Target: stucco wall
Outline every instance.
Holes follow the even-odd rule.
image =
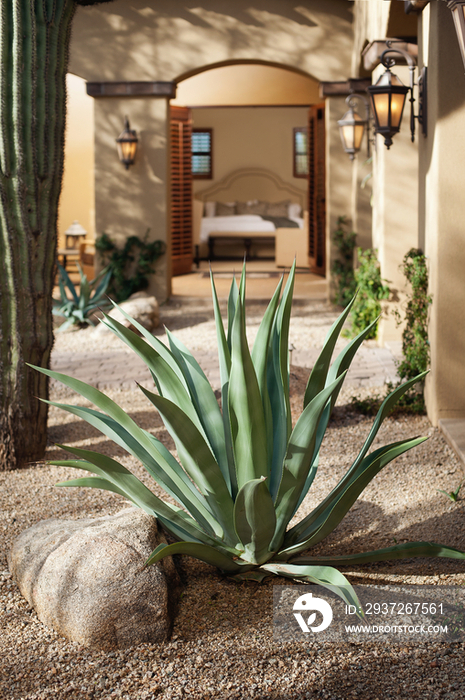
[[[319,82],[301,73],[268,65],[247,63],[223,66],[197,74],[178,83],[176,98],[171,100],[171,104],[183,106],[254,105],[309,105],[319,102]]]
[[[352,5],[345,0],[302,0],[297,4],[292,0],[253,0],[249,2],[222,0],[160,0],[150,3],[145,0],[117,0],[111,3],[89,7],[78,7],[73,27],[70,70],[89,81],[160,80],[173,80],[190,75],[205,67],[216,63],[240,60],[257,60],[296,67],[320,80],[337,80],[346,76],[352,50]]]
[[[283,107],[245,108],[212,108],[192,110],[194,128],[213,127],[213,153],[214,157],[213,168],[214,180],[194,180],[194,192],[206,188],[236,169],[251,167],[265,168],[277,174],[285,181],[302,190],[306,190],[306,179],[293,177],[293,127],[306,127],[308,120],[308,109],[303,107],[289,108]]]
[[[433,297],[430,318],[429,335],[431,347],[431,370],[426,387],[428,414],[434,425],[441,418],[465,418],[465,325],[464,321],[465,289],[463,282],[465,263],[465,201],[463,195],[465,184],[465,136],[463,130],[465,119],[465,79],[462,61],[451,14],[444,2],[436,2],[429,5],[422,18],[422,50],[424,61],[428,63],[428,138],[420,146],[420,209],[421,233],[430,267],[430,286]]]
[[[58,217],[59,247],[64,246],[64,231],[77,219],[88,233],[89,240],[94,237],[95,214],[94,203],[94,100],[86,94],[85,82],[78,77],[68,73],[67,80],[67,117],[65,143],[65,153],[64,172]]]
[[[402,122],[401,131],[393,137],[393,144],[388,151],[384,144],[384,138],[377,136],[377,147],[374,153],[373,164],[373,247],[377,249],[383,278],[387,280],[391,293],[390,301],[383,304],[385,313],[379,325],[378,338],[381,345],[388,341],[401,341],[402,327],[397,326],[392,312],[396,308],[403,316],[403,306],[407,289],[406,282],[400,267],[404,256],[413,247],[418,247],[418,145],[424,138],[418,129],[413,144],[411,140],[409,124],[410,106],[407,99]],[[409,77],[408,67],[396,66],[392,70],[404,84],[408,85]],[[373,78],[374,83],[385,69],[381,66],[376,69]]]
[[[168,217],[168,165],[167,101],[162,99],[133,98],[127,99],[112,98],[95,100],[95,124],[97,145],[95,159],[96,236],[104,232],[121,244],[128,236],[135,235],[143,238],[149,228],[148,241],[159,239],[167,243]],[[117,156],[115,140],[122,130],[125,115],[129,115],[131,128],[136,129],[139,140],[138,151],[135,164],[128,170],[124,169]],[[169,280],[169,251],[156,262],[156,274],[152,276],[150,289],[161,302],[170,294]]]

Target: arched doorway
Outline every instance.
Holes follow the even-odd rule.
[[[282,66],[245,61],[212,66],[194,75],[182,76],[177,80],[177,96],[171,103],[171,217],[172,263],[174,275],[190,271],[192,264],[192,250],[196,245],[201,257],[207,255],[206,246],[199,240],[196,228],[196,213],[188,205],[210,186],[220,183],[232,174],[253,169],[269,172],[283,183],[283,193],[286,185],[303,194],[306,234],[308,241],[306,264],[312,271],[325,275],[325,167],[324,105],[320,100],[317,80],[301,72]],[[204,134],[208,147],[209,169],[191,180],[192,149],[192,133]]]

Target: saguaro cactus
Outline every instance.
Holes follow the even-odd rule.
[[[26,362],[48,367],[53,342],[52,327],[52,301],[53,273],[56,254],[57,212],[63,168],[66,97],[65,79],[67,70],[71,23],[77,5],[98,4],[93,0],[0,0],[0,258],[1,262],[0,283],[0,470],[15,469],[43,457],[46,441],[47,407],[35,398],[48,395],[48,387],[44,376],[29,369]]]

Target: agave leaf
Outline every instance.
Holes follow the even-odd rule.
[[[153,564],[168,556],[176,554],[184,554],[195,558],[217,567],[226,572],[236,572],[242,569],[241,564],[237,561],[211,546],[185,541],[187,542],[177,542],[169,545],[161,544],[155,549],[145,563],[145,566]]]
[[[364,458],[374,440],[381,425],[391,409],[394,405],[408,389],[425,376],[426,372],[405,383],[396,389],[385,399],[380,407],[370,432],[358,456],[342,480],[336,488],[340,491],[348,484],[352,476],[356,471]],[[295,541],[301,538],[304,531],[308,525],[312,522],[324,511],[327,506],[327,498],[315,510],[291,530],[287,533],[286,538],[290,537]],[[304,492],[299,501],[298,505],[299,507],[311,484],[310,478],[314,477],[315,470],[309,474],[309,479],[310,483],[305,483]],[[326,428],[322,419],[318,427],[318,434],[322,430],[324,435]],[[333,493],[329,495],[332,497]]]
[[[82,487],[95,488],[108,491],[113,492],[127,499],[128,498],[124,491],[111,482],[106,479],[98,477],[82,477],[63,482],[59,482],[54,485],[57,487]],[[74,466],[72,463],[68,466]],[[155,515],[152,511],[150,514]]]
[[[128,429],[124,427],[116,418],[85,407],[62,404],[42,399],[45,403],[62,409],[82,418],[142,462],[143,466],[161,487],[180,504],[184,506],[207,531],[216,532],[221,536],[218,524],[212,515],[204,498],[198,491],[169,451],[153,436],[141,429],[134,423],[136,430],[131,432],[132,419],[126,414]],[[53,371],[49,376],[59,378],[59,373]]]
[[[69,302],[63,282],[61,275],[58,278],[58,284],[60,292],[61,300],[62,305],[66,305],[70,303]],[[55,303],[59,304],[61,303],[56,300],[55,299]]]
[[[204,430],[206,436],[222,472],[224,479],[230,491],[230,476],[226,450],[223,420],[216,397],[208,380],[200,366],[188,349],[167,330],[167,335],[172,353],[182,370],[188,386],[196,412]]]
[[[207,442],[196,426],[176,404],[141,387],[143,392],[160,413],[170,433],[175,441],[180,460],[185,470],[203,495],[216,519],[223,527],[225,536],[231,541],[235,542],[233,516],[233,502],[224,478]]]
[[[352,467],[352,470],[355,470],[364,458],[367,453],[377,434],[382,423],[389,413],[390,411],[399,400],[413,385],[425,377],[429,373],[426,371],[406,382],[389,394],[384,400],[379,409],[369,434]]]
[[[179,368],[183,379],[180,379],[179,374],[174,369],[172,364],[177,362],[173,356],[171,362],[167,362],[163,356],[135,333],[108,315],[104,314],[106,325],[132,349],[139,355],[156,377],[162,395],[179,405],[186,414],[203,433],[203,428],[194,407],[188,388],[187,382],[182,373],[182,368]]]
[[[239,298],[239,293],[235,277],[234,275],[231,283],[227,306],[227,345],[231,354],[231,345],[232,329],[235,316],[236,312],[237,302]]]
[[[323,348],[313,368],[307,383],[304,399],[304,408],[325,386],[327,376],[335,346],[346,319],[354,303],[356,295],[333,324],[329,331],[325,340]]]
[[[458,559],[465,559],[465,553],[453,548],[434,543],[420,541],[405,543],[377,550],[357,554],[347,555],[320,557],[313,558],[306,556],[295,559],[293,563],[324,565],[357,565],[379,561],[403,559],[417,557],[438,557]]]
[[[75,287],[70,278],[65,268],[59,263],[57,263],[61,278],[63,279],[64,283],[70,291],[77,306],[79,303],[79,299],[77,295]],[[65,296],[66,298],[66,293]]]
[[[269,547],[276,528],[276,516],[273,502],[266,483],[266,479],[262,477],[248,482],[239,490],[234,506],[234,522],[237,535],[245,550],[243,558],[254,564],[260,564],[269,559],[271,555]]]
[[[246,261],[244,255],[244,260],[242,268],[240,281],[239,286],[239,296],[241,300],[242,306],[245,312],[245,303],[246,281]],[[245,323],[245,316],[244,321]]]
[[[229,414],[229,398],[228,400],[231,363],[231,355],[225,333],[215,286],[212,273],[210,273],[215,322],[217,333],[218,350],[220,371],[222,399],[222,411],[225,441],[226,453],[230,478],[231,490],[233,499],[237,493],[237,480]]]
[[[94,279],[91,283],[94,288],[93,300],[101,303],[100,297],[104,295],[106,291],[112,276],[112,272],[111,268],[104,268]],[[94,285],[100,280],[98,286]]]
[[[331,591],[340,597],[346,604],[355,605],[358,611],[361,607],[358,598],[352,586],[345,576],[336,569],[328,566],[301,566],[293,564],[280,564],[270,563],[261,565],[261,569],[276,575],[299,580],[304,580],[321,586]]]
[[[295,510],[301,492],[312,464],[316,435],[316,429],[322,413],[332,394],[337,391],[346,376],[342,375],[338,379],[314,398],[303,411],[290,437],[283,465],[282,476],[275,502],[277,522],[276,533],[271,549],[279,548],[286,527]]]
[[[273,418],[269,393],[268,388],[268,379],[267,375],[268,357],[271,335],[274,321],[279,302],[279,298],[283,283],[282,277],[268,306],[259,328],[253,347],[251,355],[255,370],[262,399],[266,427],[267,447],[267,452],[271,471],[271,463],[273,452],[273,443],[274,439],[273,430]]]
[[[122,308],[112,300],[110,300],[114,307],[118,309],[131,323],[148,342],[151,347],[156,351],[177,375],[180,381],[185,384],[187,391],[187,386],[181,370],[170,351],[158,338],[154,336],[141,324],[133,318]],[[123,336],[122,340],[126,342]],[[154,379],[156,381],[155,376]]]
[[[90,483],[81,485],[112,491],[121,495],[151,515],[157,516],[172,531],[174,527],[182,530],[184,537],[216,546],[228,547],[202,530],[191,516],[180,508],[161,500],[146,487],[130,472],[122,465],[108,457],[95,452],[59,445],[63,449],[85,459],[77,460],[57,460],[49,463],[53,465],[71,467],[95,473],[98,477],[88,477]],[[55,484],[61,487],[74,485],[74,480]]]
[[[312,484],[317,472],[319,457],[319,453],[331,414],[338,397],[341,386],[339,388],[332,396],[330,401],[322,415],[318,427],[312,467],[307,478],[306,483],[303,488],[295,510],[297,511],[303,500],[307,494]],[[344,372],[348,369],[357,350],[374,325],[378,322],[378,318],[372,324],[355,338],[352,341],[339,355],[327,371],[325,386],[333,382]],[[306,398],[311,394],[306,392]]]
[[[229,389],[228,394],[230,423],[237,478],[237,484],[239,489],[248,481],[268,475],[267,449],[264,412],[256,375],[248,347],[243,320],[243,306],[238,298],[231,337],[232,345],[232,358]]]
[[[278,556],[286,560],[316,544],[326,537],[339,523],[367,485],[381,469],[394,459],[410,449],[424,442],[428,438],[418,438],[410,440],[401,441],[384,446],[365,458],[356,472],[343,484],[345,477],[323,502],[326,507],[322,509],[321,505],[301,522],[306,521],[307,527],[303,530],[299,528],[300,537],[301,541],[290,547],[286,547],[280,551]],[[292,528],[286,535],[285,544],[296,540],[296,529]],[[313,516],[318,510],[318,518]]]
[[[288,279],[275,318],[270,339],[270,350],[267,369],[267,379],[273,422],[273,448],[271,465],[270,492],[275,495],[281,478],[283,461],[292,427],[289,394],[289,327],[295,271],[295,261],[289,273]]]

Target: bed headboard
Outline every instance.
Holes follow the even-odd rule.
[[[255,168],[244,168],[232,172],[211,186],[196,193],[194,198],[203,201],[211,201],[228,202],[257,200],[268,202],[279,202],[285,200],[299,203],[306,210],[306,191],[296,188],[292,184],[285,182],[276,174],[265,169]]]

